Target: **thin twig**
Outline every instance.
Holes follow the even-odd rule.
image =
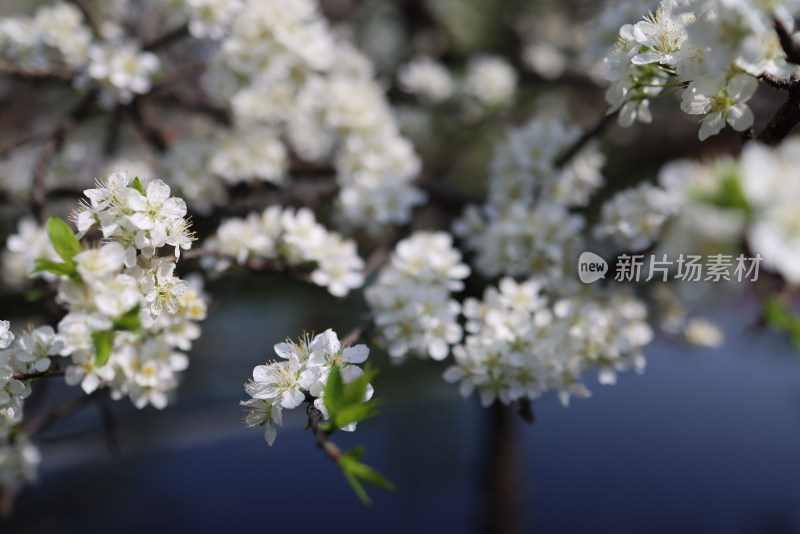
[[[147,43],[143,47],[143,49],[149,51],[154,51],[169,45],[176,41],[189,36],[188,24],[184,24],[171,30]]]
[[[317,440],[318,447],[323,450],[330,459],[338,463],[343,454],[341,449],[329,437],[330,433],[321,427],[323,416],[320,410],[315,407],[313,403],[313,397],[309,400],[310,395],[307,395],[308,407],[307,405],[308,424]]]
[[[69,0],[72,4],[76,6],[83,16],[85,21],[92,31],[95,37],[102,38],[102,33],[99,26],[92,15],[85,1],[86,0]]]
[[[43,224],[46,219],[46,205],[47,192],[44,182],[45,170],[50,160],[62,147],[66,133],[73,128],[79,122],[88,115],[93,106],[98,92],[94,90],[87,93],[72,110],[69,114],[65,116],[51,133],[49,141],[45,146],[35,166],[32,181],[32,208],[39,222]]]
[[[117,458],[121,456],[121,447],[116,423],[111,406],[110,399],[110,390],[105,389],[103,394],[97,396],[102,418],[107,445],[112,455]]]
[[[555,161],[555,167],[560,168],[567,164],[573,157],[593,139],[605,130],[606,127],[611,124],[612,120],[616,118],[618,111],[606,115],[589,130],[587,131]]]
[[[800,120],[800,88],[796,87],[790,90],[786,101],[778,110],[772,119],[762,132],[757,136],[757,140],[772,146],[776,145],[783,140]]]
[[[166,152],[169,147],[161,131],[149,121],[143,109],[141,99],[135,99],[131,104],[128,109],[132,117],[137,128],[148,143],[155,148],[158,152],[162,153]]]
[[[799,83],[797,79],[782,79],[778,78],[771,74],[764,72],[757,78],[761,81],[763,81],[772,87],[782,90],[791,90],[797,87]]]
[[[63,376],[66,372],[62,369],[53,369],[48,371],[29,373],[24,373],[13,374],[11,378],[22,381],[23,380],[35,379],[56,376]]]
[[[242,265],[252,272],[260,274],[286,274],[297,280],[305,282],[310,282],[311,278],[309,273],[291,266],[283,261],[258,258],[248,258]],[[236,258],[229,254],[219,251],[201,248],[196,248],[181,253],[181,259],[194,259],[204,257],[210,257],[230,262],[233,264],[239,264]],[[177,261],[174,256],[164,257],[164,261]]]
[[[27,78],[53,78],[61,80],[71,80],[75,73],[74,69],[67,67],[55,65],[50,65],[43,67],[37,67],[18,64],[4,61],[0,61],[0,73],[9,74],[16,76]]]
[[[368,336],[370,332],[374,329],[375,325],[371,319],[363,323],[352,330],[340,340],[341,347],[346,347],[350,346],[363,337]]]
[[[774,28],[778,36],[781,45],[786,55],[786,60],[787,62],[800,65],[800,45],[793,38],[791,34],[781,21],[774,19]]]
[[[97,390],[89,395],[82,394],[71,401],[62,405],[57,409],[35,420],[29,421],[25,421],[21,424],[29,434],[34,434],[42,432],[54,424],[68,417],[79,410],[79,409],[93,401],[96,396],[100,394],[101,390]]]

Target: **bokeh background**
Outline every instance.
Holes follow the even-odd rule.
[[[273,344],[305,332],[335,328],[342,336],[365,318],[360,296],[338,301],[321,289],[277,277],[238,275],[211,283],[212,305],[175,403],[164,410],[136,410],[128,401],[112,403],[113,431],[98,404],[93,402],[39,436],[43,460],[38,484],[19,493],[12,518],[0,523],[0,532],[53,533],[264,531],[269,532],[473,532],[480,529],[486,498],[486,469],[491,429],[489,412],[440,379],[446,363],[411,361],[398,368],[376,347],[369,358],[381,371],[374,385],[383,402],[381,417],[362,423],[356,433],[335,436],[344,448],[365,444],[367,461],[399,486],[395,493],[369,489],[375,504],[363,507],[337,470],[317,448],[300,410],[287,414],[273,448],[267,447],[261,432],[242,425],[243,381],[271,356]],[[710,293],[695,303],[694,313],[717,321],[726,331],[725,343],[717,349],[695,348],[676,337],[660,333],[648,348],[646,374],[624,373],[614,388],[591,383],[593,396],[563,408],[552,394],[534,403],[536,423],[514,422],[521,505],[527,532],[800,533],[800,360],[785,337],[758,327],[758,304],[751,288],[740,286]],[[483,194],[492,146],[509,126],[521,124],[534,114],[567,116],[588,128],[604,116],[603,86],[580,59],[575,44],[586,38],[603,5],[594,1],[385,0],[327,0],[321,3],[329,17],[372,57],[406,130],[423,158],[425,174],[468,194]],[[514,104],[476,122],[449,109],[425,109],[395,86],[394,71],[416,53],[432,53],[457,72],[475,52],[506,56],[518,69],[520,82]],[[604,170],[608,185],[598,198],[643,180],[652,180],[663,162],[677,158],[739,152],[740,135],[729,130],[700,146],[695,123],[671,102],[654,102],[655,126],[610,127],[601,141],[609,160]],[[0,107],[0,146],[15,138],[15,121],[30,107],[55,97],[43,89],[21,98],[18,90],[4,92]],[[51,379],[29,404],[35,414],[70,401],[77,391]],[[2,318],[14,321],[36,321],[35,306],[9,287],[2,289]],[[560,68],[532,68],[521,59],[528,45],[549,42],[561,55]],[[757,131],[780,105],[782,95],[764,86],[752,102]],[[11,233],[18,209],[4,205],[0,212],[3,237]],[[4,0],[0,14],[29,11],[35,3]]]

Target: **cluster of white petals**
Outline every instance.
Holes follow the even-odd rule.
[[[325,388],[332,369],[338,367],[344,385],[363,375],[363,369],[357,365],[366,362],[370,349],[365,345],[342,347],[337,335],[331,328],[312,338],[307,335],[295,342],[288,341],[274,345],[275,352],[282,360],[254,367],[252,380],[246,383],[245,390],[252,399],[240,402],[249,409],[244,422],[249,426],[265,426],[265,441],[271,446],[276,438],[277,431],[274,425],[282,425],[282,410],[297,408],[308,396],[314,397],[313,403],[326,420],[329,416],[324,401]],[[365,401],[372,397],[373,389],[370,384],[366,389]],[[341,428],[347,431],[355,430],[356,422]]]
[[[452,236],[444,232],[418,232],[398,243],[388,264],[381,271],[377,281],[366,290],[365,297],[374,315],[374,320],[380,332],[380,338],[389,354],[396,361],[401,361],[409,354],[441,361],[449,355],[450,346],[462,340],[463,330],[457,320],[462,306],[451,297],[452,292],[463,290],[463,281],[470,273],[469,267],[462,262],[461,253],[453,247]]]
[[[605,59],[607,66],[605,78],[612,83],[605,96],[611,112],[619,110],[618,123],[628,127],[636,120],[647,123],[653,121],[648,102],[668,89],[681,95],[681,109],[688,114],[702,116],[699,133],[700,141],[720,132],[726,123],[739,132],[752,127],[754,116],[747,103],[757,89],[759,76],[767,75],[784,81],[798,74],[798,66],[788,63],[773,22],[777,20],[790,34],[794,29],[794,17],[800,9],[797,1],[760,2],[752,0],[706,0],[702,1],[662,0],[656,10],[638,22],[625,24],[619,29],[619,39]]]
[[[30,380],[19,376],[45,372],[51,367],[51,356],[57,355],[62,344],[52,328],[47,326],[30,329],[16,339],[10,328],[10,322],[0,320],[0,487],[13,492],[23,483],[34,481],[40,460],[40,454],[37,447],[30,442],[26,433],[22,427],[24,401],[31,393]]]
[[[800,161],[800,138],[794,136],[773,149],[755,142],[747,144],[739,158],[721,158],[703,163],[680,161],[666,165],[662,170],[659,178],[664,188],[675,198],[671,201],[679,206],[673,225],[676,229],[663,236],[665,240],[680,240],[684,250],[698,250],[707,242],[737,247],[746,239],[749,257],[760,255],[763,259],[761,266],[779,274],[787,281],[794,284],[800,283],[800,213],[797,209],[796,199],[800,191],[800,178],[796,172]]]
[[[600,223],[594,227],[594,235],[598,238],[610,237],[620,249],[633,252],[648,249],[661,234],[662,226],[678,209],[678,204],[670,193],[659,187],[648,183],[644,183],[635,187],[621,191],[603,204]]]
[[[505,404],[521,399],[534,399],[551,390],[558,391],[559,398],[565,406],[572,395],[583,399],[591,394],[582,379],[582,372],[597,369],[599,381],[604,384],[615,384],[617,372],[632,368],[639,372],[643,371],[646,362],[640,349],[652,339],[652,331],[646,321],[646,308],[639,300],[623,291],[581,293],[568,297],[545,297],[541,281],[533,278],[519,284],[510,278],[503,278],[497,287],[488,287],[482,300],[467,298],[464,304],[465,327],[467,334],[463,343],[453,348],[454,364],[445,371],[444,378],[449,382],[459,382],[460,393],[466,397],[477,389],[483,406],[487,406],[498,400]]]
[[[245,218],[231,218],[222,222],[215,234],[204,243],[204,249],[221,253],[221,256],[204,258],[204,266],[217,271],[225,270],[235,263],[242,265],[250,259],[279,260],[291,266],[303,266],[310,263],[314,265],[310,277],[315,284],[327,288],[332,295],[341,297],[364,284],[363,271],[364,263],[357,253],[355,242],[327,229],[317,222],[312,211],[306,207],[296,210],[275,205],[267,208],[260,214],[252,213]]]
[[[62,277],[58,289],[58,300],[69,311],[57,327],[63,345],[60,354],[71,359],[66,371],[67,384],[80,386],[87,394],[102,386],[110,387],[113,398],[129,397],[139,409],[149,404],[159,408],[165,407],[173,390],[177,387],[179,374],[189,366],[186,352],[201,333],[197,322],[205,318],[206,308],[200,281],[187,282],[174,275],[176,264],[168,258],[158,256],[157,250],[169,245],[168,253],[190,248],[193,237],[188,228],[185,203],[179,198],[171,197],[169,187],[158,179],[136,188],[125,172],[117,172],[84,193],[90,201],[73,214],[81,234],[98,227],[105,241],[100,246],[86,249],[74,256],[78,277]],[[99,353],[107,351],[105,362]],[[101,348],[103,343],[109,344],[110,348]]]
[[[591,194],[604,182],[600,170],[605,160],[593,147],[586,148],[560,168],[556,161],[580,135],[580,130],[553,119],[534,119],[521,128],[512,130],[504,141],[496,146],[488,183],[489,199],[483,206],[469,206],[453,228],[455,234],[464,239],[468,248],[475,252],[475,266],[484,274],[491,277],[504,274],[524,277],[535,275],[560,284],[582,244],[581,231],[586,223],[583,216],[572,212],[571,207],[587,205]]]

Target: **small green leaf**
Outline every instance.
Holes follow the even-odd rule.
[[[67,223],[57,217],[51,216],[47,222],[48,233],[50,240],[59,256],[67,263],[72,263],[74,256],[82,250],[79,240],[76,238],[74,233]]]
[[[346,479],[351,486],[358,497],[365,506],[371,505],[372,501],[350,466],[353,463],[358,463],[354,460],[342,458],[340,461],[340,465],[343,471],[343,473]]]
[[[389,491],[394,491],[396,486],[375,469],[361,462],[353,461],[351,467],[351,471],[360,479],[372,485]]]
[[[763,312],[764,320],[771,326],[778,329],[784,329],[788,327],[791,322],[791,316],[788,310],[783,306],[778,298],[771,297],[767,299],[763,307]]]
[[[136,190],[142,194],[144,196],[146,196],[146,193],[140,181],[138,176],[136,177],[135,177],[132,184],[132,188]]]
[[[95,365],[99,367],[105,364],[108,360],[110,356],[114,338],[114,330],[110,331],[93,332],[91,337],[93,341],[96,353]]]
[[[377,402],[370,401],[365,403],[353,404],[341,409],[332,416],[337,427],[341,428],[351,423],[357,423],[376,416],[380,413],[377,409]]]
[[[38,273],[47,272],[59,275],[63,275],[71,277],[77,277],[77,272],[74,263],[61,263],[46,259],[37,259],[34,263],[35,267],[28,275],[33,275]]]
[[[139,330],[141,326],[141,322],[139,316],[140,306],[138,305],[114,321],[113,325],[115,330],[121,330],[135,332]]]
[[[364,452],[363,446],[360,446],[344,453],[338,462],[346,479],[364,505],[370,505],[372,501],[363,486],[362,481],[377,487],[390,491],[394,491],[396,486],[375,469],[357,460],[363,456]]]
[[[329,414],[337,413],[341,409],[344,391],[344,385],[342,382],[340,370],[336,365],[331,370],[325,389],[324,402]]]

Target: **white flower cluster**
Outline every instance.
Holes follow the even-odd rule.
[[[791,137],[774,149],[753,142],[746,145],[739,159],[723,158],[705,163],[675,162],[667,165],[661,170],[660,180],[680,204],[680,211],[675,221],[676,231],[690,236],[681,235],[677,238],[697,240],[701,237],[715,238],[714,241],[740,246],[745,238],[752,258],[759,253],[763,258],[762,266],[778,273],[787,281],[794,284],[800,283],[800,213],[797,209],[796,197],[800,192],[800,179],[796,170],[800,164],[800,137]],[[696,242],[682,248],[697,247]],[[668,233],[663,239],[672,239]]]
[[[370,350],[365,344],[348,347],[342,347],[337,335],[331,328],[311,339],[307,335],[295,342],[288,341],[274,345],[275,352],[283,360],[254,367],[253,379],[245,385],[245,391],[253,398],[240,403],[249,410],[244,423],[251,427],[265,426],[265,439],[271,447],[278,432],[273,425],[282,425],[282,410],[296,408],[310,395],[316,408],[320,410],[325,418],[329,417],[324,401],[325,388],[332,369],[338,367],[345,384],[363,375],[363,369],[357,365],[366,361]],[[371,385],[367,387],[365,401],[372,397],[373,389]],[[355,429],[356,424],[352,423],[341,429],[351,431]]]
[[[175,2],[179,8],[183,9],[188,19],[188,28],[191,35],[197,39],[207,38],[218,41],[224,37],[238,12],[243,8],[242,0],[180,0]]]
[[[221,42],[216,68],[210,74],[218,83],[222,98],[232,102],[234,125],[231,134],[222,134],[210,148],[210,169],[230,183],[257,179],[280,183],[289,164],[287,142],[294,154],[308,162],[334,162],[340,187],[339,199],[341,222],[374,231],[388,224],[408,222],[412,208],[425,200],[424,194],[411,184],[419,172],[420,164],[410,144],[400,135],[382,89],[375,81],[368,60],[346,43],[337,42],[314,1],[251,0],[244,3],[232,23],[230,33]]]
[[[498,56],[480,55],[471,59],[468,65],[464,86],[465,93],[472,96],[481,103],[488,106],[493,106],[505,104],[510,100],[516,91],[517,79],[517,73],[508,61]]]
[[[40,460],[38,448],[33,445],[19,425],[23,419],[23,400],[31,394],[30,381],[13,376],[45,372],[51,365],[51,356],[58,354],[62,344],[51,327],[45,326],[30,330],[15,340],[8,321],[0,321],[0,486],[14,491],[21,483],[34,481]]]
[[[390,356],[398,362],[411,353],[423,358],[442,360],[449,354],[450,346],[460,341],[464,333],[457,320],[461,309],[459,302],[451,298],[451,292],[463,290],[463,281],[470,273],[469,267],[463,263],[460,252],[453,247],[452,237],[444,232],[418,232],[398,243],[388,265],[382,269],[377,281],[366,290],[365,297],[373,312],[374,320],[380,331],[380,338],[385,344]]]
[[[451,97],[455,91],[455,84],[452,77],[446,67],[427,56],[417,56],[399,70],[398,77],[400,85],[404,91],[414,94],[425,100],[435,103],[443,101]]]
[[[131,102],[134,96],[148,93],[151,88],[153,79],[159,70],[161,65],[159,58],[154,53],[140,50],[137,44],[133,42],[120,42],[114,41],[98,43],[91,45],[88,52],[89,61],[86,70],[86,75],[76,80],[79,85],[88,85],[90,80],[102,89],[101,103],[106,107],[111,108],[118,103],[127,104]]]
[[[189,284],[174,275],[175,263],[156,255],[158,249],[167,245],[173,246],[176,254],[190,247],[193,236],[188,228],[185,205],[181,199],[170,197],[169,187],[159,180],[150,181],[145,190],[136,180],[131,184],[125,172],[116,172],[98,183],[98,187],[84,191],[90,201],[73,214],[81,235],[97,225],[106,241],[99,247],[84,250],[74,255],[77,277],[62,277],[58,290],[58,299],[69,311],[57,327],[64,345],[59,354],[71,357],[72,364],[66,370],[66,381],[71,385],[79,384],[87,394],[102,386],[110,386],[113,399],[129,396],[139,409],[148,404],[161,408],[166,406],[169,395],[177,385],[179,372],[188,367],[188,357],[180,350],[188,350],[201,331],[195,322],[205,318],[206,308],[199,284]]]
[[[662,227],[667,220],[677,212],[678,207],[673,195],[661,188],[648,183],[643,183],[635,187],[617,193],[603,205],[600,222],[593,230],[595,237],[602,239],[610,236],[622,250],[633,252],[644,250],[651,246],[661,234]]]
[[[453,229],[476,254],[475,265],[485,275],[539,276],[560,284],[565,270],[571,268],[572,259],[582,244],[580,233],[585,223],[583,216],[571,212],[570,208],[587,204],[590,196],[604,181],[599,171],[605,160],[594,148],[586,148],[560,168],[556,163],[557,159],[580,135],[580,131],[557,120],[534,119],[526,125],[509,133],[506,140],[496,147],[490,170],[488,202],[482,206],[471,206],[466,209],[462,218],[456,222]]]
[[[317,222],[312,211],[306,207],[296,210],[275,205],[267,208],[262,214],[252,213],[245,218],[233,218],[223,221],[216,233],[204,243],[204,248],[221,253],[228,257],[204,258],[204,266],[219,271],[229,268],[234,261],[241,266],[249,259],[281,260],[291,266],[300,266],[313,263],[314,267],[310,277],[315,284],[327,288],[332,295],[341,297],[364,284],[363,272],[364,262],[358,255],[355,242],[327,229]]]
[[[608,66],[605,76],[612,84],[605,96],[613,111],[620,110],[619,125],[629,126],[636,120],[647,123],[652,121],[648,100],[659,95],[668,85],[682,96],[681,108],[685,113],[703,116],[699,133],[700,141],[719,133],[726,123],[738,131],[743,131],[753,125],[753,114],[746,104],[757,88],[759,75],[769,75],[779,79],[788,79],[799,72],[797,67],[787,62],[772,20],[778,20],[791,33],[800,4],[794,0],[764,3],[751,0],[710,0],[694,2],[665,0],[660,2],[656,11],[635,24],[626,24],[621,27],[618,41],[606,59]]]
[[[64,2],[59,2],[53,5],[39,7],[32,16],[7,17],[0,20],[0,56],[25,66],[40,67],[52,64],[61,64],[69,66],[78,66],[87,62],[89,46],[92,39],[91,31],[84,25],[82,15],[75,5]]]
[[[482,300],[467,298],[464,304],[467,335],[463,343],[453,348],[455,363],[445,371],[444,377],[447,382],[460,382],[460,392],[466,398],[477,388],[483,407],[497,400],[505,404],[521,399],[534,399],[551,390],[557,390],[561,403],[567,405],[572,395],[581,398],[589,397],[590,392],[582,380],[582,372],[597,369],[600,384],[615,384],[617,372],[633,368],[638,372],[642,372],[646,363],[640,349],[652,339],[652,331],[646,321],[646,309],[642,303],[624,292],[588,293],[565,298],[547,298],[541,294],[542,284],[537,278],[519,283],[510,278],[502,278],[498,288],[488,287]]]

